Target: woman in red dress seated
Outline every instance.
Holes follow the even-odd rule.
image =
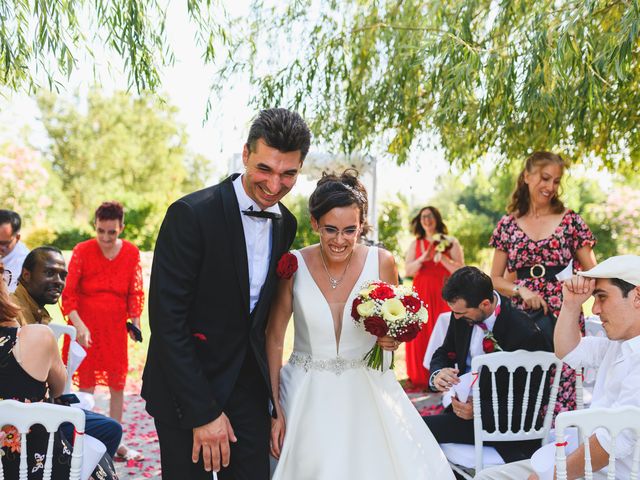
[[[69,272],[62,296],[62,310],[77,330],[77,340],[87,351],[87,356],[73,377],[81,391],[93,393],[96,385],[107,385],[110,390],[110,416],[122,424],[123,394],[128,369],[127,320],[131,319],[133,325],[139,328],[144,298],[139,249],[131,243],[118,237],[124,229],[124,209],[118,202],[104,202],[95,212],[96,238],[79,243],[74,249],[69,265]],[[143,456],[121,444],[115,457],[140,460]],[[134,341],[133,334],[129,334]]]

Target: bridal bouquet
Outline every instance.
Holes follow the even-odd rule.
[[[391,285],[381,281],[372,281],[364,284],[361,288],[352,305],[351,315],[355,322],[373,335],[380,337],[387,335],[400,342],[406,342],[415,338],[419,332],[422,324],[426,323],[428,316],[424,303],[413,289],[408,287]],[[370,368],[382,370],[383,356],[383,349],[376,343],[364,358]],[[393,359],[391,367],[393,369]]]

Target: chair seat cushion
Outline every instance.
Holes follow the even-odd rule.
[[[475,468],[475,445],[452,443],[445,443],[440,445],[445,455],[449,461],[467,468]],[[485,468],[490,466],[501,465],[506,463],[494,447],[483,446],[483,464]]]

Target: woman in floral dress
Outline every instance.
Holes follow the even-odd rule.
[[[593,249],[596,240],[586,223],[577,213],[565,207],[558,195],[559,185],[566,166],[561,156],[548,152],[535,152],[526,161],[525,166],[518,178],[516,187],[507,210],[508,214],[499,221],[490,240],[490,246],[495,248],[491,274],[495,288],[503,295],[510,296],[514,305],[524,310],[536,310],[541,308],[557,317],[562,303],[562,283],[554,276],[572,262],[574,270],[589,269],[596,265]],[[564,364],[555,412],[575,410],[575,373]],[[581,316],[580,323],[584,332],[584,320]]]

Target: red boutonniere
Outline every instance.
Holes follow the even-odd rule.
[[[276,269],[276,273],[278,277],[283,279],[287,279],[291,278],[298,268],[298,262],[296,256],[290,252],[286,252],[282,256],[278,262]]]
[[[207,336],[202,333],[193,333],[192,336],[198,340],[205,342],[207,341]]]
[[[488,330],[488,328],[485,323],[480,323],[479,326],[484,332],[484,337],[482,343],[484,353],[492,353],[496,351],[502,351],[502,349],[499,345],[492,332]]]
[[[456,352],[452,351],[448,352],[447,351],[447,356],[450,361],[455,361],[457,357]]]

